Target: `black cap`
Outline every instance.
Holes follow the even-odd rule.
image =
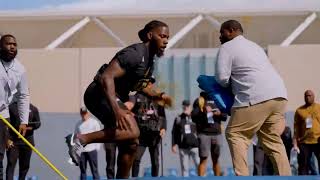
[[[183,100],[182,105],[185,106],[189,106],[190,105],[190,101],[188,100]]]
[[[206,101],[208,99],[208,95],[207,92],[203,91],[201,93],[200,91],[200,96],[204,98]]]

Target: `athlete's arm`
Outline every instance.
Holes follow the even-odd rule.
[[[125,118],[126,115],[131,113],[130,111],[122,109],[118,104],[115,89],[115,79],[121,77],[126,73],[124,69],[120,67],[119,62],[115,59],[113,59],[102,75],[101,82],[102,86],[104,90],[105,94],[109,101],[112,109],[114,112],[116,119],[116,123],[118,128],[127,130],[126,129],[128,128]]]
[[[166,105],[171,106],[172,104],[172,100],[170,96],[163,92],[161,92],[155,89],[156,88],[151,88],[147,86],[147,87],[142,90],[143,92],[149,96],[154,98],[156,100],[160,100],[160,101],[162,100],[163,101],[163,105]]]

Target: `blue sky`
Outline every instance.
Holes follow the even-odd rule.
[[[320,0],[0,0],[0,11],[9,10],[41,9],[50,9],[81,10],[112,9],[137,9],[165,10],[172,9],[195,9],[199,8],[222,9],[282,9],[305,9],[309,10],[311,9],[319,11],[320,9]]]
[[[12,10],[31,9],[40,9],[46,7],[54,6],[58,6],[62,4],[71,3],[79,1],[80,0],[0,0],[0,10]]]

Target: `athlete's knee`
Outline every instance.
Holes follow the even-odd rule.
[[[136,153],[138,148],[139,142],[139,140],[138,139],[134,139],[132,140],[131,140],[127,142],[126,143],[125,141],[126,145],[122,146],[123,150],[124,150],[130,153]]]

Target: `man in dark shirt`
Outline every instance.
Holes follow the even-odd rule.
[[[146,87],[153,71],[154,59],[155,56],[162,56],[168,42],[169,34],[169,28],[165,23],[155,20],[148,23],[138,34],[143,43],[134,44],[118,52],[108,65],[101,67],[97,75],[87,89],[84,95],[84,100],[85,104],[91,113],[99,119],[105,125],[103,130],[87,134],[79,134],[67,138],[67,142],[69,149],[69,154],[75,163],[78,164],[80,155],[85,144],[100,142],[102,143],[109,142],[117,142],[119,150],[117,161],[117,173],[116,178],[128,178],[133,161],[136,152],[138,139],[140,133],[132,112],[128,110],[124,104],[129,99],[128,95],[130,91],[142,91],[152,97],[162,100],[169,105],[171,104],[171,98],[165,94]]]
[[[159,174],[159,144],[161,139],[165,135],[166,129],[166,119],[164,107],[159,105],[158,103],[154,101],[152,97],[150,97],[144,93],[137,93],[134,97],[133,95],[131,101],[134,105],[132,111],[135,115],[140,131],[139,144],[136,157],[133,163],[132,172],[132,177],[136,177],[139,175],[139,171],[141,159],[147,147],[149,148],[149,150],[151,161],[151,173],[152,177],[157,177]],[[152,87],[155,82],[155,79],[152,77],[149,83],[149,88],[153,88]]]
[[[192,118],[192,122],[196,123],[199,141],[199,152],[200,162],[199,166],[198,171],[199,176],[205,176],[205,173],[207,165],[207,159],[210,153],[211,154],[212,162],[213,169],[215,176],[221,176],[221,170],[218,161],[220,154],[220,147],[222,143],[221,128],[221,121],[226,121],[227,115],[222,113],[215,105],[212,101],[208,101],[206,92],[200,92],[200,97],[196,99],[193,105]]]
[[[25,180],[27,174],[30,166],[30,161],[32,153],[32,149],[27,145],[11,130],[9,132],[9,139],[7,145],[7,157],[6,180],[13,180],[14,175],[14,171],[18,158],[19,160],[19,180]],[[34,105],[30,104],[29,111],[29,122],[27,126],[27,131],[24,137],[34,146],[34,137],[33,135],[35,130],[39,128],[41,124],[40,120],[39,111]],[[18,103],[14,103],[9,106],[10,119],[10,123],[17,129],[20,125],[20,121],[18,107]]]
[[[181,168],[181,172],[182,176],[187,177],[189,176],[189,159],[192,159],[196,168],[197,166],[198,168],[200,159],[199,158],[199,151],[198,147],[199,145],[197,137],[196,126],[196,125],[191,119],[191,113],[192,109],[189,100],[185,100],[182,102],[182,106],[183,112],[176,117],[173,124],[172,133],[172,151],[173,153],[177,153],[179,147],[179,153]]]

